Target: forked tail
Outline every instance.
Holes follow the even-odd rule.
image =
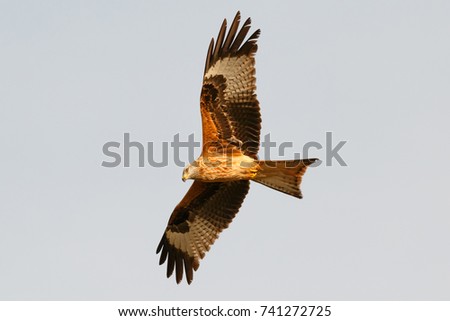
[[[302,198],[302,194],[300,190],[300,185],[304,174],[308,166],[314,163],[318,159],[314,158],[315,159],[310,159],[282,161],[259,161],[260,169],[257,174],[252,180],[274,189],[298,198]]]

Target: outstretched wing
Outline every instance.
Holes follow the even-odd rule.
[[[191,283],[193,279],[193,271],[198,269],[200,261],[223,229],[227,228],[238,211],[249,189],[249,181],[236,181],[221,183],[207,183],[195,180],[191,187],[183,199],[175,208],[169,220],[168,225],[157,249],[157,253],[161,252],[160,265],[167,261],[167,277],[171,277],[175,268],[177,284],[181,281],[183,276],[183,264],[186,275],[187,283]]]
[[[246,36],[250,28],[251,19],[247,19],[238,33],[241,13],[238,12],[225,38],[227,21],[224,20],[217,38],[217,43],[212,38],[207,54],[200,105],[201,109],[203,133],[203,152],[207,154],[209,146],[234,147],[240,148],[243,154],[256,158],[259,147],[261,124],[261,118],[259,104],[256,95],[255,61],[254,56],[257,50],[256,42],[260,32],[259,28],[244,42]]]

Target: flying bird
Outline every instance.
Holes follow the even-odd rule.
[[[318,159],[310,159],[282,161],[258,160],[257,155],[259,147],[261,124],[260,106],[256,96],[255,60],[254,56],[257,50],[257,40],[260,34],[259,28],[244,41],[250,29],[251,20],[249,17],[239,30],[240,15],[238,11],[228,31],[226,18],[222,24],[216,42],[212,38],[207,53],[200,102],[203,141],[201,154],[197,160],[187,166],[183,171],[182,180],[193,179],[193,183],[185,196],[174,209],[156,252],[161,254],[159,264],[164,264],[167,260],[167,278],[175,272],[177,284],[181,282],[184,272],[188,285],[193,281],[193,274],[199,267],[199,263],[223,229],[227,228],[235,216],[248,192],[251,180],[301,199],[300,183],[307,167]]]

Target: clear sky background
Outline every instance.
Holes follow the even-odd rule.
[[[0,299],[50,300],[450,300],[450,285],[449,114],[450,100],[450,1],[437,1],[52,1],[0,1]],[[132,154],[131,167],[104,168],[100,163],[112,160],[102,154],[102,145],[109,141],[123,142],[123,134],[129,132],[132,140],[155,143],[155,159],[162,159],[162,142],[171,141],[177,132],[184,141],[192,133],[200,140],[199,96],[206,52],[211,37],[216,37],[223,18],[232,20],[237,10],[253,19],[253,29],[262,28],[257,57],[257,85],[263,120],[263,135],[270,133],[274,142],[293,142],[294,147],[278,158],[290,159],[309,140],[325,144],[325,132],[333,132],[334,142],[347,141],[340,154],[349,166],[321,166],[308,170],[303,183],[303,201],[253,183],[244,204],[229,229],[225,230],[202,262],[190,286],[167,279],[155,251],[171,212],[191,184],[181,182],[182,169],[170,161],[166,168],[138,167],[136,154]],[[325,159],[325,150],[316,150],[310,156]]]

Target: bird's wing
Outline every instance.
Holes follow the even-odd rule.
[[[261,126],[261,118],[259,104],[256,95],[255,61],[254,56],[257,50],[256,42],[260,32],[259,28],[244,42],[246,36],[250,28],[251,21],[249,17],[239,31],[240,13],[238,12],[226,36],[226,19],[222,25],[215,44],[212,38],[208,51],[205,66],[204,76],[200,102],[203,132],[203,152],[208,153],[208,146],[235,147],[240,149],[243,154],[256,158],[258,152]]]
[[[187,283],[191,283],[193,279],[193,271],[198,269],[200,261],[223,229],[227,228],[238,211],[249,189],[249,181],[236,181],[221,183],[207,183],[195,180],[188,192],[174,210],[169,220],[168,225],[157,249],[157,253],[161,252],[159,264],[163,264],[167,259],[167,277],[171,277],[175,268],[177,284],[181,281],[183,276],[183,264],[186,275]]]

